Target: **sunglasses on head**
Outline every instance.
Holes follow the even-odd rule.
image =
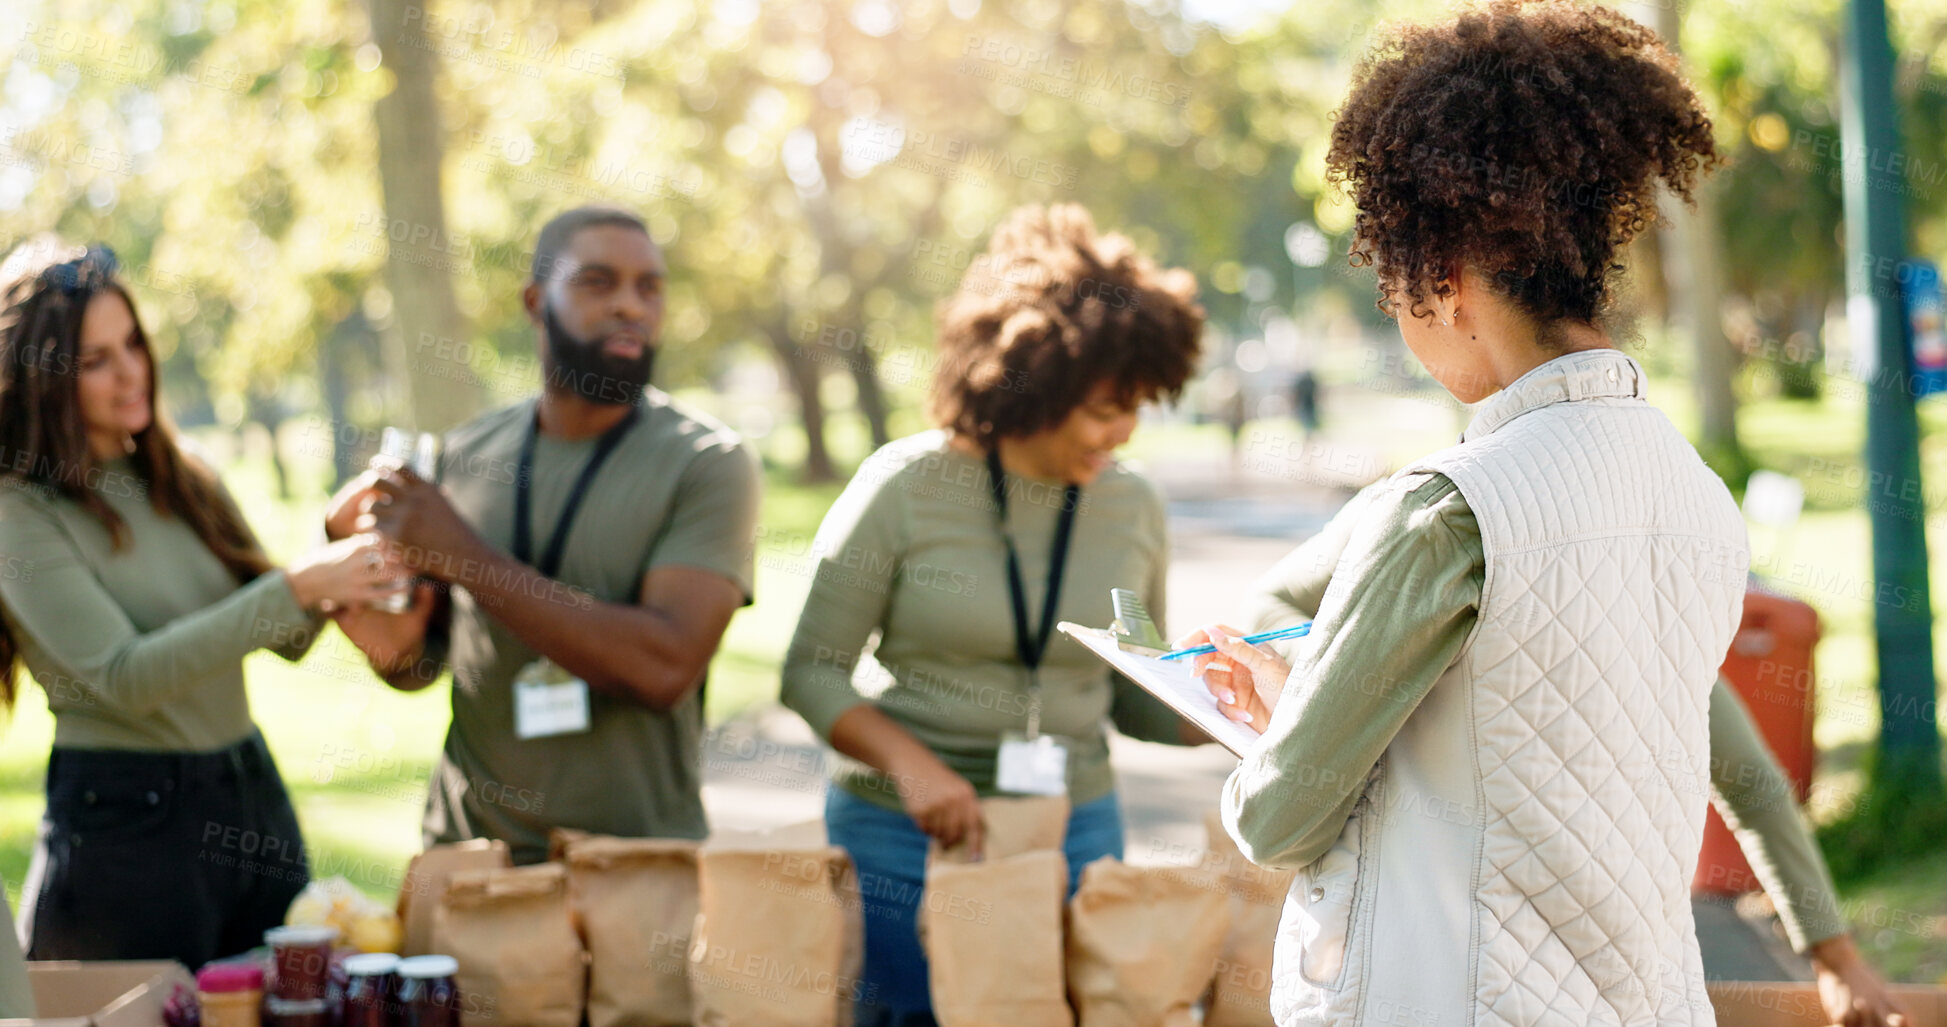
[[[42,280],[59,289],[66,295],[72,296],[84,289],[93,289],[114,274],[119,269],[119,261],[112,249],[103,244],[92,244],[78,257],[49,267],[41,273]]]

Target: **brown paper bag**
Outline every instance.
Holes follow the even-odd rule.
[[[575,913],[589,957],[588,1019],[590,1027],[655,1027],[690,1024],[692,1015],[687,970],[688,948],[698,908],[697,842],[666,839],[626,839],[583,835],[567,844],[565,855]]]
[[[1249,862],[1224,829],[1219,815],[1213,811],[1206,818],[1208,846],[1204,867],[1222,875],[1230,896],[1230,920],[1205,1016],[1204,1027],[1273,1027],[1274,1021],[1269,1008],[1273,949],[1285,897],[1295,876],[1295,871],[1264,869]]]
[[[1067,977],[1082,1027],[1193,1027],[1192,1007],[1211,983],[1229,922],[1228,898],[1219,874],[1196,867],[1133,867],[1109,857],[1087,865],[1070,907]]]
[[[550,828],[547,835],[548,841],[547,860],[551,862],[564,862],[568,846],[578,841],[598,836],[593,833],[580,829],[556,826]]]
[[[582,1015],[586,973],[583,950],[572,920],[566,869],[559,864],[550,863],[511,869],[464,871],[452,875],[435,917],[433,947],[459,961],[457,981],[465,1020],[475,1027],[578,1027]]]
[[[1025,852],[1051,849],[1059,851],[1063,849],[1070,810],[1069,799],[1065,796],[991,797],[980,800],[983,834],[980,858],[988,860],[1002,859]],[[957,863],[973,862],[973,853],[964,842],[947,849],[933,848],[929,862],[936,860]]]
[[[919,931],[929,962],[929,976],[934,1015],[941,1027],[1072,1027],[1074,1019],[1067,1001],[1063,962],[1063,911],[1068,879],[1066,861],[1060,850],[1041,850],[973,863],[933,862],[927,870],[925,893],[919,913]]]
[[[740,828],[713,826],[703,845],[712,850],[784,850],[821,849],[829,845],[826,826],[822,818],[788,824],[757,828]]]
[[[850,1027],[855,1004],[868,997],[859,978],[863,954],[863,922],[856,873],[844,850],[836,847],[794,850],[742,850],[705,847],[699,851],[700,908],[689,958],[692,1003],[697,1027]]]
[[[403,928],[402,955],[411,956],[431,953],[434,917],[450,876],[457,871],[502,868],[511,866],[509,847],[501,840],[474,839],[464,842],[433,846],[413,857],[408,866],[397,901],[397,908]]]

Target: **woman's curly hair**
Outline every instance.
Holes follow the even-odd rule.
[[[1443,24],[1408,27],[1366,57],[1335,123],[1326,160],[1328,180],[1349,185],[1357,213],[1352,255],[1354,265],[1375,264],[1382,288],[1395,288],[1415,317],[1431,295],[1448,295],[1452,270],[1465,265],[1484,273],[1543,329],[1563,321],[1593,323],[1605,312],[1618,249],[1657,220],[1656,179],[1688,201],[1699,174],[1720,163],[1707,114],[1654,31],[1614,11],[1557,0],[1497,0]]]
[[[995,230],[985,253],[973,260],[957,292],[936,310],[939,357],[929,409],[935,423],[988,445],[999,438],[1030,435],[1061,423],[1101,381],[1110,381],[1119,402],[1131,404],[1156,398],[1176,399],[1198,362],[1204,313],[1195,300],[1195,279],[1183,269],[1161,270],[1122,234],[1098,235],[1088,211],[1073,204],[1017,209]]]

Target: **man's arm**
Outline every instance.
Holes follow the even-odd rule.
[[[483,544],[474,557],[476,573],[457,579],[494,618],[527,645],[589,684],[593,691],[628,698],[657,710],[669,710],[681,702],[700,678],[733,614],[745,602],[742,586],[713,571],[681,566],[656,567],[643,578],[638,606],[601,602]]]
[[[378,498],[371,508],[372,525],[399,545],[404,563],[453,585],[464,586],[483,610],[523,642],[602,693],[627,698],[658,710],[672,709],[698,683],[734,611],[746,602],[759,495],[758,475],[754,460],[740,445],[724,444],[698,453],[683,469],[669,521],[662,526],[634,604],[599,601],[581,589],[550,578],[487,543],[460,517],[437,486],[401,470],[380,474],[372,484]]]
[[[334,613],[331,618],[365,658],[373,672],[394,689],[409,692],[418,691],[436,682],[445,667],[445,644],[450,635],[451,608],[449,590],[424,581],[415,585],[413,602],[407,611],[395,613],[363,605],[354,605]]]

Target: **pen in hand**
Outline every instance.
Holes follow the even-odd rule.
[[[1250,644],[1306,636],[1309,632],[1313,622],[1308,622],[1296,626],[1243,636],[1238,640]],[[1157,658],[1165,660],[1171,660],[1183,657],[1216,652],[1216,646],[1205,644],[1172,651]]]

